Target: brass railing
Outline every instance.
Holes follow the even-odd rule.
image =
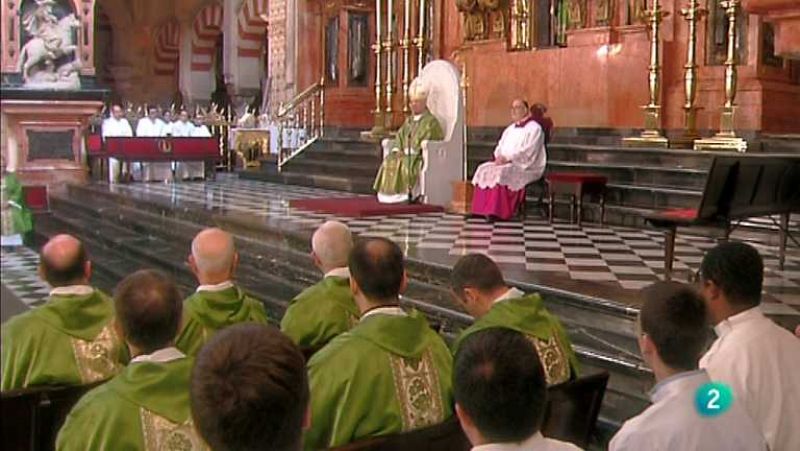
[[[324,79],[320,80],[300,93],[291,100],[285,103],[281,103],[275,117],[278,129],[278,148],[277,165],[279,171],[289,161],[303,152],[323,136],[324,123],[325,90]]]

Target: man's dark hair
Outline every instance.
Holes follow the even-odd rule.
[[[732,241],[722,243],[707,251],[700,266],[700,275],[703,280],[712,281],[721,289],[730,303],[735,306],[748,308],[760,305],[763,280],[763,261],[757,250],[751,246],[742,242]]]
[[[404,256],[398,245],[385,238],[370,238],[358,240],[349,254],[348,265],[351,275],[357,283],[363,293],[372,301],[394,300],[400,293],[404,271]]]
[[[707,310],[700,294],[688,285],[676,282],[657,282],[643,290],[643,302],[639,318],[642,332],[648,335],[653,342],[663,362],[670,367],[677,370],[697,370],[699,360],[708,341]]]
[[[88,260],[88,256],[82,243],[79,242],[75,255],[70,259],[60,262],[55,262],[42,251],[40,257],[40,263],[42,270],[42,274],[47,283],[53,287],[60,287],[74,285],[82,281],[85,274],[85,266]]]
[[[182,298],[178,289],[171,279],[159,271],[147,269],[137,271],[126,277],[117,285],[114,296],[114,302],[117,317],[122,327],[126,340],[144,353],[148,354],[168,346],[172,343],[176,336],[181,321],[182,305]]]
[[[464,255],[456,263],[451,273],[450,283],[451,287],[456,293],[461,293],[465,287],[473,287],[483,292],[487,292],[505,286],[505,282],[502,273],[496,263],[486,255],[478,253]]]
[[[522,333],[504,328],[490,328],[470,335],[464,340],[455,357],[453,383],[455,400],[469,416],[485,439],[494,443],[522,442],[537,432],[541,426],[546,406],[546,381],[543,367],[531,342]]]
[[[192,414],[197,429],[206,442],[216,451],[235,450],[239,451],[272,449],[277,450],[300,449],[302,428],[309,399],[309,390],[304,358],[295,344],[275,327],[251,323],[231,326],[217,333],[199,352],[192,374],[191,387]]]

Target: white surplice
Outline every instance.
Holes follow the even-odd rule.
[[[118,119],[110,117],[103,121],[102,126],[102,138],[104,139],[108,137],[133,137],[133,132],[129,122],[126,118]],[[109,179],[109,183],[115,183],[119,181],[121,162],[117,159],[113,158],[109,158],[108,166]]]
[[[728,318],[715,326],[714,330],[718,338],[700,361],[700,366],[706,369],[713,380],[724,382],[732,387],[735,399],[740,401],[747,412],[761,430],[771,450],[800,450],[800,339],[776,324],[764,315],[759,307],[755,307]]]
[[[626,421],[610,442],[609,451],[637,451],[641,450],[668,451],[702,450],[707,451],[766,451],[766,444],[760,430],[735,399],[729,411],[714,417],[703,416],[696,410],[695,399],[697,388],[711,381],[704,369],[680,373],[663,380],[656,385],[650,393],[653,404],[637,416]]]
[[[544,135],[540,125],[532,120],[527,120],[520,123],[513,123],[505,129],[493,153],[496,160],[500,156],[509,162],[504,164],[498,164],[492,161],[481,164],[477,169],[473,178],[472,183],[480,188],[487,189],[493,188],[498,185],[504,185],[514,192],[525,188],[525,186],[541,178],[546,165],[546,152],[544,144]]]
[[[138,166],[140,170],[138,174],[134,170],[134,178],[144,181],[164,181],[171,177],[171,163],[140,163]],[[144,117],[138,121],[136,129],[136,137],[160,137],[164,135],[164,129],[166,125],[159,117],[152,121],[149,117]]]
[[[176,162],[176,178],[180,179],[203,178],[204,174],[204,162]],[[196,129],[195,125],[189,121],[185,122],[179,120],[173,123],[171,128],[172,136],[175,137],[193,137]]]
[[[544,437],[540,432],[538,432],[522,442],[516,443],[492,443],[473,447],[471,451],[581,451],[581,449],[574,444]]]

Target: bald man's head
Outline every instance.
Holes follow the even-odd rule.
[[[124,278],[117,286],[114,295],[114,302],[117,319],[126,341],[141,353],[148,354],[171,345],[176,337],[181,320],[182,306],[182,296],[173,281],[161,272],[153,270],[140,270]]]
[[[206,284],[223,282],[232,278],[236,263],[238,259],[235,248],[233,237],[228,233],[218,228],[208,228],[197,234],[192,243],[190,263],[196,275],[201,283]]]
[[[385,238],[370,238],[359,240],[355,245],[350,255],[348,264],[351,275],[351,286],[354,281],[358,288],[370,302],[379,304],[396,303],[398,297],[404,288],[405,278],[404,255],[397,244]]]
[[[314,232],[312,239],[312,250],[318,261],[318,264],[325,273],[335,268],[346,267],[348,262],[348,256],[353,246],[353,242],[351,233],[347,225],[337,221],[327,221]]]
[[[52,237],[42,248],[40,258],[40,276],[53,287],[88,284],[91,273],[91,267],[82,243],[74,236],[63,234]]]

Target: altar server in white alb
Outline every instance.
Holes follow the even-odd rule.
[[[153,106],[148,107],[148,115],[138,121],[136,129],[136,137],[160,137],[164,135],[165,124],[159,117],[158,107]],[[163,181],[171,178],[171,163],[141,163],[138,165],[140,174],[137,178],[143,181]]]
[[[638,341],[643,359],[653,371],[657,383],[650,392],[652,404],[637,416],[626,421],[610,443],[609,451],[686,451],[690,450],[717,451],[766,451],[766,444],[760,430],[737,400],[714,399],[714,387],[702,388],[711,381],[706,371],[698,368],[698,361],[706,345],[708,336],[707,313],[703,300],[693,287],[676,282],[658,282],[643,290],[640,314]],[[709,415],[708,404],[721,410],[719,415]],[[695,400],[701,390],[699,407]]]
[[[204,172],[204,162],[177,162],[175,176],[179,179],[183,180],[197,178],[203,178]],[[172,136],[177,138],[180,137],[193,137],[195,126],[190,120],[187,110],[181,110],[177,121],[172,124]]]
[[[111,109],[111,113],[110,117],[104,120],[102,126],[102,136],[104,140],[109,137],[133,137],[133,131],[129,122],[124,116],[124,110],[120,105],[114,104]],[[108,166],[109,176],[109,183],[115,183],[119,181],[121,169],[121,164],[119,160],[114,158],[109,158]]]
[[[700,361],[700,367],[706,369],[712,380],[724,382],[732,387],[734,396],[760,428],[771,450],[800,450],[800,339],[765,316],[760,307],[764,271],[762,259],[757,250],[747,244],[739,242],[727,242],[714,247],[706,253],[699,270],[699,283],[717,339]]]
[[[494,152],[494,160],[478,166],[472,181],[475,187],[471,211],[474,215],[484,216],[490,219],[508,220],[512,218],[525,198],[525,186],[541,178],[546,164],[546,152],[544,144],[544,134],[540,126],[530,114],[528,103],[520,98],[512,101],[511,112],[513,123],[505,129]]]

